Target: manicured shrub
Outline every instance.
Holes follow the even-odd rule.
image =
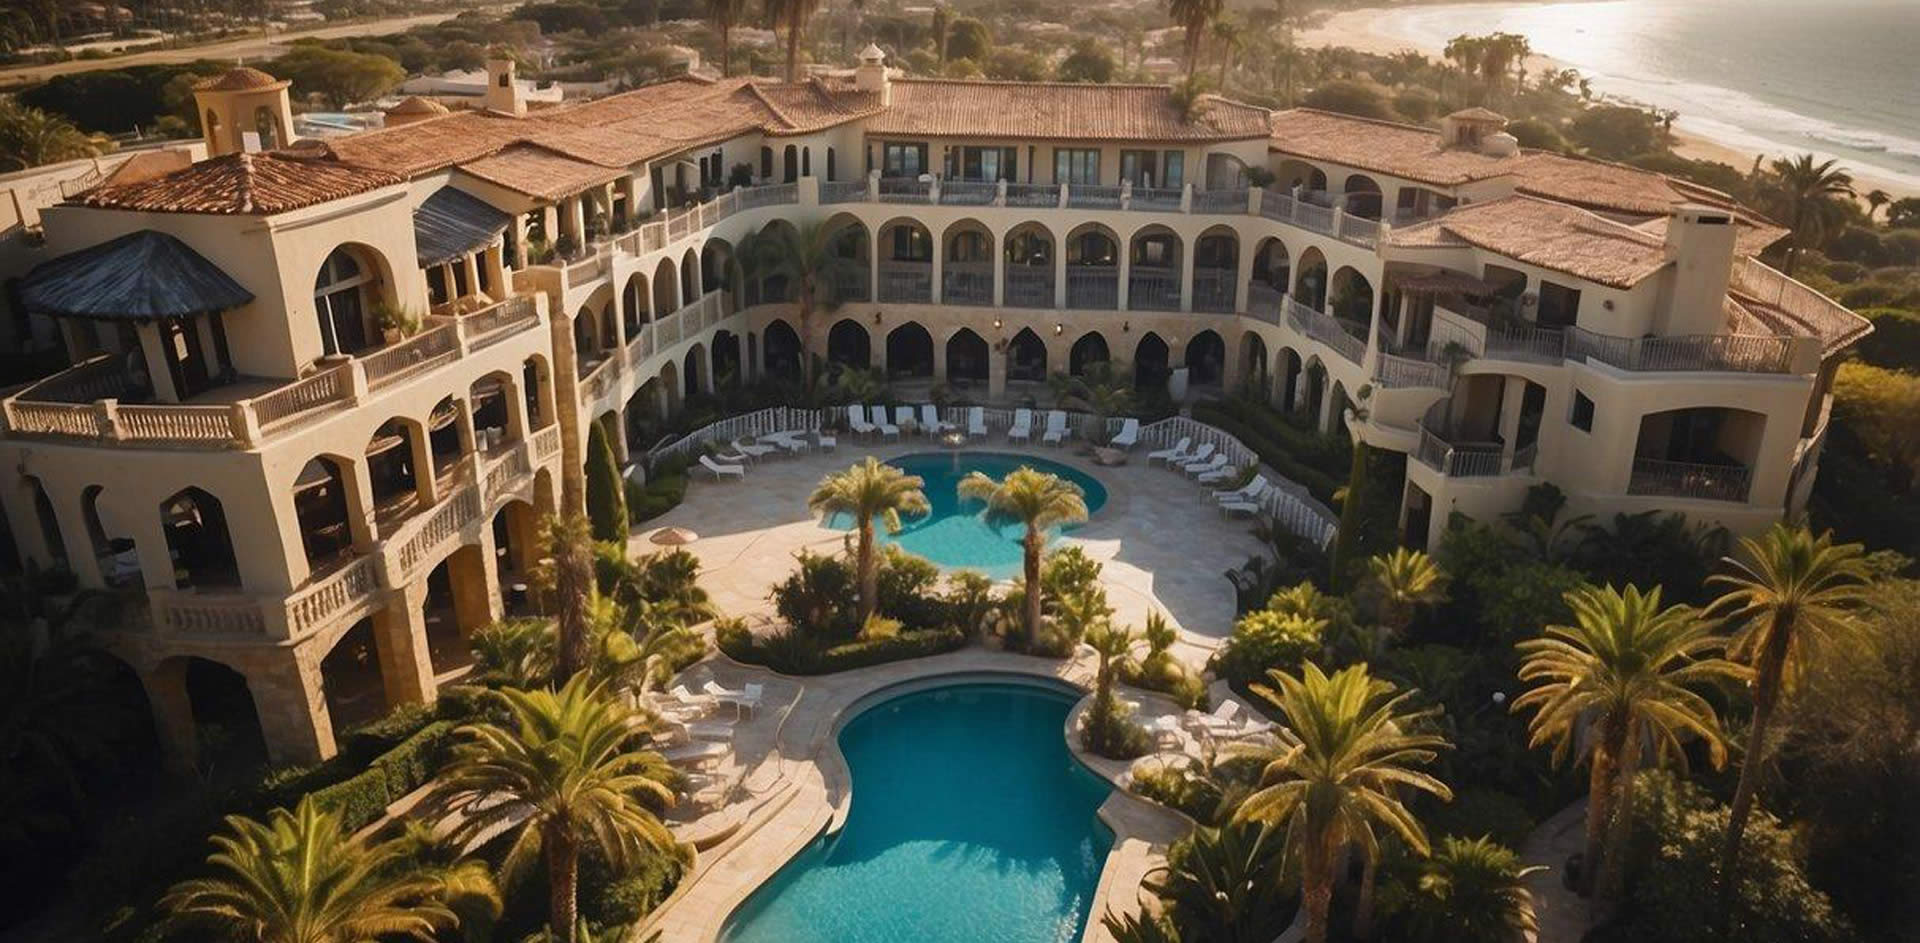
[[[745,664],[762,665],[782,674],[799,675],[827,674],[896,661],[954,651],[967,645],[968,636],[959,629],[950,627],[902,632],[893,636],[828,645],[794,630],[756,638],[742,626],[722,625],[717,632],[717,645],[731,658]]]
[[[628,511],[624,487],[605,421],[597,420],[591,424],[587,446],[586,501],[594,538],[601,541],[625,541],[628,534]]]
[[[1229,638],[1213,657],[1212,666],[1217,674],[1237,686],[1264,681],[1268,670],[1278,668],[1293,670],[1304,660],[1321,650],[1326,621],[1273,610],[1262,610],[1248,614],[1237,621]]]
[[[324,809],[341,812],[346,829],[354,830],[378,820],[388,805],[427,783],[448,757],[457,724],[446,721],[437,721],[426,726],[402,743],[373,760],[364,771],[348,779],[312,793],[313,800]]]

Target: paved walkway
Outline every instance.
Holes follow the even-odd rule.
[[[1542,865],[1549,869],[1527,877],[1526,885],[1533,898],[1539,927],[1537,943],[1578,943],[1590,927],[1588,902],[1564,886],[1564,863],[1569,856],[1584,849],[1587,802],[1584,798],[1557,813],[1535,828],[1521,848],[1522,864],[1527,865]]]

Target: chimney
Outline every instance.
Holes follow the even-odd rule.
[[[1720,208],[1696,204],[1682,204],[1673,211],[1666,232],[1666,253],[1675,265],[1663,335],[1722,334],[1725,324],[1725,304],[1736,248],[1737,227],[1731,213]]]
[[[486,63],[487,75],[487,85],[482,104],[485,110],[505,115],[520,116],[526,114],[526,103],[516,79],[516,63],[510,58],[501,56],[488,59]]]
[[[885,62],[885,53],[876,45],[871,43],[858,54],[858,64],[855,70],[855,85],[859,91],[877,93],[883,106],[890,104],[890,77]]]

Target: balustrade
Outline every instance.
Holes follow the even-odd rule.
[[[880,292],[879,300],[883,302],[904,303],[931,303],[931,262],[894,261],[882,263],[879,268]]]
[[[1113,310],[1118,308],[1118,268],[1114,266],[1092,265],[1070,265],[1067,270],[1067,307],[1072,309],[1095,310]]]
[[[1739,465],[1724,465],[1671,461],[1637,457],[1633,462],[1627,494],[1739,502],[1747,501],[1752,475],[1751,468]]]

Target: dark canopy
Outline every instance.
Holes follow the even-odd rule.
[[[23,280],[20,294],[27,311],[61,317],[141,320],[196,315],[232,309],[249,303],[255,297],[227,274],[176,237],[156,231],[142,230],[37,265]]]
[[[443,187],[427,198],[413,214],[418,262],[423,268],[440,264],[489,244],[503,232],[511,221],[509,215],[473,196],[452,187]]]

